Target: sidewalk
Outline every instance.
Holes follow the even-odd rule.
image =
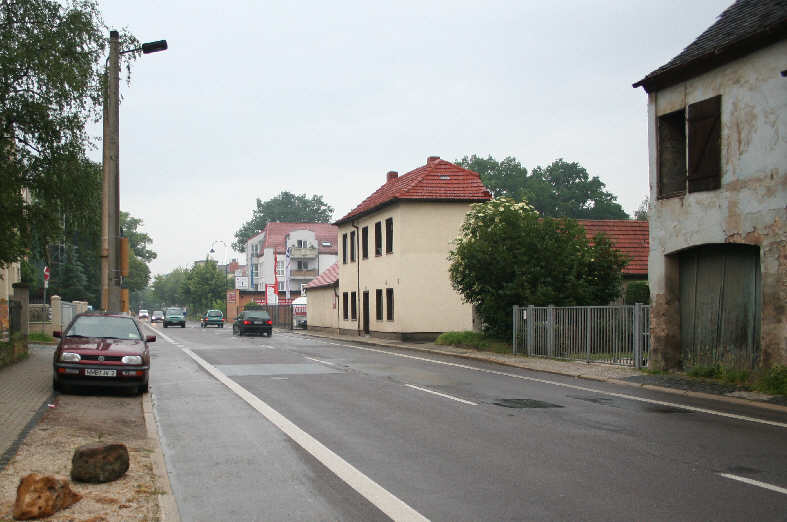
[[[29,357],[22,361],[0,369],[0,471],[4,468],[15,454],[19,446],[27,434],[35,425],[46,410],[54,395],[52,388],[52,358],[55,346],[30,344],[29,349]]]
[[[646,389],[679,395],[714,400],[763,408],[787,413],[787,398],[782,396],[773,396],[740,390],[734,385],[687,377],[676,374],[659,375],[646,373],[630,367],[606,364],[552,359],[486,352],[470,349],[426,343],[411,343],[368,336],[342,335],[306,330],[291,330],[291,333],[307,336],[328,338],[340,341],[359,343],[373,346],[397,348],[444,355],[526,369]]]

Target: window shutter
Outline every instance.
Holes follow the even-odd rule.
[[[721,101],[721,95],[689,105],[688,110],[688,154],[689,158],[688,185],[689,192],[713,190],[720,188],[721,184],[721,123],[720,119]]]

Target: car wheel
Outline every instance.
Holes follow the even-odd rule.
[[[181,328],[186,328],[184,327],[186,326],[184,322],[182,325],[181,323]]]
[[[53,377],[53,385],[52,383],[53,389],[54,391],[61,392],[62,390],[62,386],[59,380],[55,377]]]
[[[149,384],[147,383],[144,384],[138,387],[138,392],[141,394],[148,393],[149,391]]]
[[[224,325],[222,324],[223,325],[219,325],[218,327],[223,329]]]
[[[168,324],[167,323],[163,323],[163,327],[166,328],[168,327]]]

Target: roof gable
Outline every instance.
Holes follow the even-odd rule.
[[[649,221],[623,220],[581,220],[576,220],[585,230],[587,238],[591,239],[600,233],[605,234],[612,242],[617,250],[629,257],[629,263],[623,268],[622,273],[626,275],[639,275],[646,276],[648,272],[649,234]]]
[[[662,89],[706,72],[787,37],[787,0],[738,0],[721,14],[716,21],[679,54],[666,64],[652,72],[638,82],[633,84],[635,88],[641,86],[648,92]]]
[[[299,230],[308,230],[314,232],[318,244],[318,253],[336,253],[338,250],[337,240],[338,232],[338,228],[334,225],[327,223],[302,223],[280,222],[269,222],[266,226],[263,232],[265,234],[262,249],[273,248],[276,252],[283,253],[286,251],[286,236],[292,232]],[[323,246],[323,242],[329,242],[331,246]]]
[[[319,276],[304,286],[308,289],[329,286],[335,286],[338,282],[339,269],[338,262],[336,262],[323,271]]]
[[[388,181],[342,218],[334,223],[340,225],[356,217],[370,213],[397,200],[450,201],[485,201],[491,199],[490,193],[484,186],[478,174],[436,157],[430,157],[425,165],[417,168],[401,176],[389,172]]]

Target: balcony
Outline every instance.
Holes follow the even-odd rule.
[[[316,269],[310,269],[302,270],[292,269],[290,272],[291,279],[313,278],[317,277],[318,273]]]
[[[318,249],[315,247],[291,247],[291,258],[296,259],[313,258],[317,257],[318,253]]]

